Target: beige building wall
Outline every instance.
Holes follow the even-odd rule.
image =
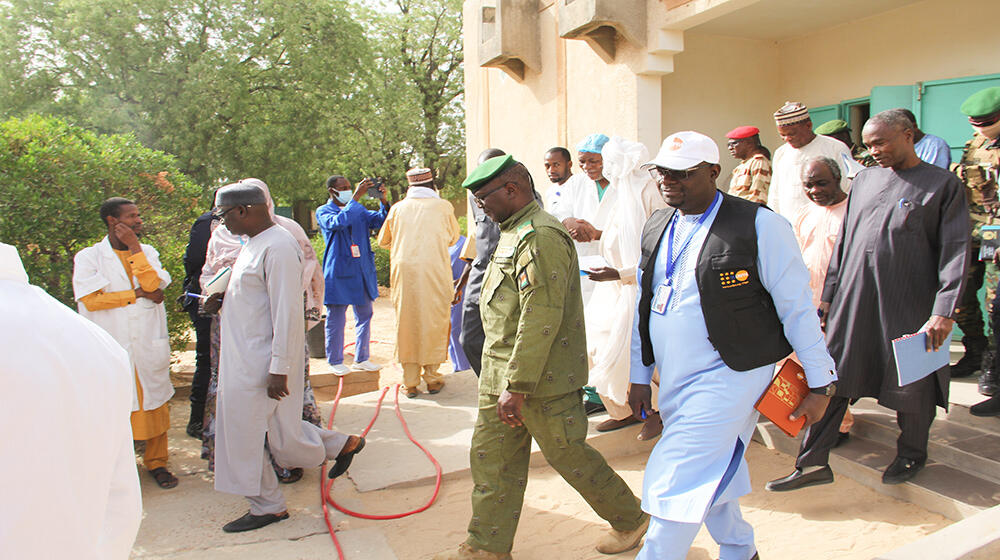
[[[783,97],[798,96],[809,103],[818,106],[869,95],[871,86],[888,85],[908,85],[917,82],[1000,72],[1000,34],[987,29],[1000,19],[1000,3],[996,0],[928,0],[781,43],[776,63],[783,68],[780,90]]]
[[[773,152],[780,144],[771,115],[785,100],[798,100],[814,107],[870,95],[872,86],[912,84],[916,82],[1000,72],[1000,37],[988,29],[1000,14],[1000,0],[930,0],[908,3],[897,1],[902,7],[827,27],[820,18],[804,27],[815,30],[779,40],[780,32],[740,25],[746,16],[756,13],[759,21],[770,22],[776,9],[794,0],[695,0],[668,14],[662,0],[648,0],[647,44],[653,44],[661,26],[670,25],[670,14],[691,12],[684,25],[682,50],[672,56],[673,71],[661,76],[640,74],[650,52],[619,40],[616,61],[607,64],[584,41],[559,38],[556,0],[539,0],[540,69],[528,68],[522,83],[496,68],[480,68],[478,58],[477,0],[467,0],[465,5],[467,152],[470,170],[479,152],[489,146],[503,148],[528,166],[540,191],[548,188],[541,157],[550,146],[563,145],[572,151],[581,138],[596,131],[642,141],[654,153],[664,135],[689,128],[708,134],[720,144],[724,186],[735,162],[725,150],[725,131],[746,123],[761,128],[763,143]],[[849,0],[849,9],[863,14],[867,3]],[[725,26],[713,25],[715,16],[729,20]],[[833,4],[842,0],[816,0]]]
[[[762,143],[772,151],[780,144],[771,115],[780,102],[778,88],[780,73],[775,61],[779,53],[778,47],[774,42],[687,32],[685,36],[685,50],[674,57],[674,72],[662,77],[662,132],[664,136],[683,130],[695,130],[711,137],[718,143],[721,152],[722,178],[718,185],[727,187],[729,175],[738,162],[726,151],[725,133],[738,126],[749,125],[760,127]]]

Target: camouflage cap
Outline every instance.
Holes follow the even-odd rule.
[[[979,91],[973,94],[966,99],[960,107],[960,111],[971,119],[986,116],[1000,111],[1000,87],[991,87]]]

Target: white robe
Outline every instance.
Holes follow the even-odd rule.
[[[792,148],[787,142],[776,149],[772,163],[772,177],[768,193],[767,206],[789,220],[794,220],[801,208],[811,203],[805,194],[801,176],[802,169],[808,160],[821,156],[829,157],[837,162],[842,174],[841,189],[848,193],[850,188],[849,170],[842,155],[846,155],[847,161],[853,161],[849,148],[842,142],[827,136],[817,135],[810,143],[799,149]]]
[[[0,376],[4,381],[6,399],[0,409],[0,424],[6,427],[0,452],[0,494],[3,500],[0,516],[0,556],[7,558],[70,558],[84,560],[127,560],[142,518],[141,496],[132,443],[130,417],[133,376],[127,353],[107,332],[24,280],[14,280],[0,271]]]
[[[323,434],[332,434],[301,419],[304,382],[304,321],[302,299],[302,252],[294,237],[280,226],[274,226],[248,239],[236,260],[220,313],[221,333],[216,429],[215,488],[220,491],[248,496],[260,496],[265,436],[272,456],[279,465],[287,468],[319,466],[327,457]],[[269,374],[286,375],[289,394],[280,400],[269,399],[266,390]]]
[[[773,363],[741,373],[728,368],[709,340],[695,276],[698,257],[718,210],[718,205],[691,240],[685,265],[675,272],[672,302],[663,316],[651,311],[649,329],[660,379],[659,408],[664,427],[663,434],[652,451],[644,475],[642,509],[659,519],[700,524],[711,504],[722,504],[750,492],[750,478],[743,454],[754,431],[757,415],[754,405],[772,379]],[[836,380],[833,361],[828,353],[812,301],[809,278],[789,222],[774,213],[761,208],[755,217],[759,251],[757,265],[762,284],[770,293],[787,338],[802,362],[810,386],[819,387]],[[632,341],[631,382],[649,384],[654,367],[641,364],[641,345],[636,318]],[[664,233],[653,272],[655,286],[665,277],[667,237]]]
[[[561,222],[570,217],[585,220],[602,232],[607,228],[614,214],[614,208],[617,195],[614,185],[610,184],[603,196],[599,200],[596,182],[592,180],[584,173],[576,173],[561,186],[559,196],[551,199],[552,207],[546,209]],[[579,258],[600,255],[600,240],[587,242],[573,242]],[[585,308],[594,290],[594,282],[581,281],[581,291]]]
[[[137,298],[134,304],[112,309],[89,312],[83,303],[77,303],[80,314],[105,329],[128,353],[131,364],[135,369],[143,394],[143,410],[154,410],[170,400],[174,393],[169,372],[171,354],[164,302],[157,304],[146,298]],[[77,253],[74,260],[73,281],[74,296],[76,300],[102,289],[107,293],[134,290],[139,282],[129,277],[106,235],[100,242]],[[156,250],[151,245],[141,244],[142,253],[160,278],[159,289],[165,288],[171,281],[170,275],[162,267]],[[133,412],[139,409],[138,397],[133,383]]]
[[[649,159],[645,145],[624,140],[617,136],[610,139],[602,151],[605,167],[605,175],[612,183],[604,197],[615,191],[614,204],[599,244],[600,254],[609,265],[619,271],[620,281],[594,282],[586,278],[581,278],[581,284],[594,284],[593,291],[585,309],[587,341],[590,364],[589,383],[596,388],[603,400],[608,398],[624,408],[627,403],[627,392],[629,384],[630,350],[633,317],[638,289],[636,282],[637,265],[641,254],[640,240],[643,227],[649,216],[656,210],[666,207],[650,174],[638,167]]]

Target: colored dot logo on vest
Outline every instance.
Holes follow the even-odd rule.
[[[746,270],[740,270],[736,272],[735,276],[736,280],[740,281],[741,282],[746,282],[749,278],[749,272]]]

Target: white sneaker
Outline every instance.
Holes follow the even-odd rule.
[[[361,362],[352,364],[350,368],[352,372],[353,371],[379,371],[382,366],[376,363],[368,360]]]
[[[344,376],[351,372],[351,369],[347,366],[343,364],[340,364],[332,366],[332,373],[338,376]]]

